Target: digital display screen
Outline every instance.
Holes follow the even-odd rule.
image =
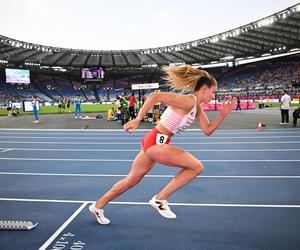
[[[25,83],[29,84],[30,82],[30,72],[29,70],[21,69],[10,69],[6,68],[5,70],[6,76],[6,83]]]
[[[85,67],[87,68],[82,68],[82,72],[81,78],[84,79],[104,79],[105,75],[105,69],[102,67]]]

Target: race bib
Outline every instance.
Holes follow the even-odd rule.
[[[164,134],[157,133],[156,138],[156,143],[157,145],[161,145],[165,144],[168,138],[168,136]]]

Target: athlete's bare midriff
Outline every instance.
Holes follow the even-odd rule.
[[[171,138],[173,135],[173,133],[172,133],[167,129],[160,123],[159,122],[156,126],[156,129],[163,134],[167,135]]]

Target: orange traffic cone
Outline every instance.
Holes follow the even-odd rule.
[[[264,124],[263,124],[260,122],[259,121],[257,128],[258,131],[260,131],[264,129]]]

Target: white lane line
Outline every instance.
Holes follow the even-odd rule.
[[[88,137],[89,136],[84,137],[80,137],[60,136],[1,136],[0,134],[0,138],[10,139],[31,139],[29,140],[37,139],[64,139],[85,140],[110,140],[114,139],[121,140],[136,140],[142,136],[129,136],[131,137],[126,136],[104,137],[100,136]],[[183,140],[187,139],[192,140],[190,139],[197,140],[203,140],[222,139],[226,139],[230,140],[235,139],[258,139],[279,138],[299,138],[300,136],[296,135],[286,136],[288,135],[282,136],[277,136],[272,135],[266,136],[233,136],[229,137],[223,136],[215,136],[215,135],[210,137],[196,136],[184,136],[174,137],[173,140]]]
[[[25,132],[4,132],[3,134],[0,128],[0,134],[3,135],[43,135],[43,136],[48,135],[52,135],[50,136],[57,135],[74,135],[78,137],[82,137],[94,135],[100,136],[104,135],[106,136],[110,135],[115,136],[121,136],[119,135],[131,137],[144,135],[146,132],[150,131],[150,129],[140,130],[136,130],[134,134],[126,134],[123,130],[119,130],[113,131],[115,133],[111,133],[104,131],[103,132],[105,133],[99,133],[102,131],[94,130],[96,131],[89,130],[79,131],[82,133],[75,133],[67,131],[62,133],[54,131],[52,132],[34,132],[32,133],[27,131]],[[244,130],[245,131],[237,130],[231,130],[235,132],[224,132],[221,130],[216,131],[213,135],[213,136],[224,135],[238,135],[236,134],[244,135],[242,134],[249,135],[264,135],[277,134],[275,135],[284,134],[300,134],[300,129],[298,130],[289,131],[285,130],[268,131]],[[183,137],[181,136],[189,137],[197,135],[203,135],[200,130],[195,130],[193,131],[187,130],[184,135],[178,135],[178,137]]]
[[[123,132],[124,134],[124,130],[122,129],[94,129],[90,130],[82,129],[35,129],[17,128],[1,128],[0,131],[44,131],[42,132],[46,131],[61,132],[61,131],[66,132],[70,132],[68,131],[75,132],[73,131],[78,132],[104,132],[108,131],[113,132],[117,131],[118,132]],[[149,131],[152,129],[139,129],[135,131]]]
[[[86,206],[88,203],[89,202],[84,202],[71,216],[49,239],[39,248],[39,250],[43,250],[47,249],[47,248],[59,235],[75,218]]]
[[[188,206],[207,207],[245,207],[250,208],[248,207],[257,208],[300,208],[300,205],[286,205],[268,204],[202,204],[184,203],[168,203],[169,205],[180,206]]]
[[[7,152],[12,150],[12,148],[8,148],[6,149],[1,151],[1,153]]]
[[[186,206],[207,207],[243,207],[264,208],[300,208],[300,204],[233,204],[229,203],[227,204],[219,203],[221,204],[215,203],[211,203],[213,204],[207,203],[168,203],[169,205],[180,206]],[[30,199],[10,198],[0,198],[0,201],[9,201],[30,202],[34,202],[65,203],[93,203],[94,201],[72,200],[58,200],[36,199]],[[149,205],[149,203],[147,202],[126,202],[117,201],[113,202],[109,202],[109,204],[122,205]]]
[[[21,172],[0,172],[0,175],[15,175],[36,176],[57,176],[78,177],[125,177],[128,175],[126,174],[79,174],[71,173],[67,174],[57,173],[49,173]],[[199,175],[201,176],[197,176],[197,178],[235,178],[240,179],[238,178],[245,179],[300,179],[300,176],[294,175],[279,176],[279,175],[268,176],[260,175],[261,176],[255,175],[235,175],[221,176],[203,175]],[[173,175],[146,175],[143,177],[150,178],[172,178],[175,176]]]
[[[136,144],[140,145],[140,142],[75,142],[55,141],[52,142],[48,141],[0,141],[0,145],[1,143],[16,144],[60,144],[62,145],[67,144],[78,145],[76,144],[83,145],[129,145]],[[254,142],[246,141],[238,141],[234,142],[232,141],[228,142],[224,142],[220,141],[222,142],[175,142],[174,145],[216,145],[214,144],[221,145],[225,145],[230,144],[228,145],[237,144],[296,144],[300,143],[300,141],[252,141]]]
[[[71,149],[73,148],[68,149],[64,148],[11,148],[12,150],[17,151],[58,151],[80,152],[138,152],[142,150],[140,149],[102,149],[98,149],[90,148],[92,149],[81,148],[77,148]],[[291,151],[300,151],[300,149],[291,149]],[[290,151],[287,149],[283,149],[283,151]],[[248,152],[249,150],[245,150],[243,150]],[[215,151],[217,150],[213,150],[211,151]],[[221,150],[219,151],[223,151],[225,150]],[[259,151],[261,150],[256,150]],[[250,152],[251,150],[250,148]]]
[[[85,152],[138,152],[141,150],[139,149],[90,149],[86,149],[78,148],[74,149],[58,148],[11,148],[11,150],[18,151],[56,151]],[[214,152],[218,151],[219,152],[277,152],[296,151],[300,151],[300,148],[279,148],[277,149],[187,149],[188,151],[193,152]]]
[[[69,161],[86,162],[112,162],[110,161],[119,162],[131,162],[135,159],[85,159],[77,158],[79,159],[73,158],[75,159],[64,158],[60,159],[56,158],[16,158],[10,157],[12,158],[7,158],[1,157],[0,160],[8,160],[25,161]]]
[[[62,203],[79,203],[81,204],[86,202],[91,203],[95,201],[90,201],[74,200],[60,200],[44,199],[28,199],[12,198],[0,198],[0,201],[13,201],[30,202],[45,202]]]
[[[62,159],[54,158],[13,158],[15,157],[7,158],[1,157],[0,160],[6,160],[27,161],[63,161],[92,162],[131,162],[135,159],[87,159],[77,158],[79,159],[73,158],[74,159],[68,158],[60,158]],[[272,159],[240,159],[242,160],[236,159],[222,159],[218,160],[214,159],[215,160],[206,159],[208,160],[200,160],[203,162],[300,162],[300,159]]]
[[[89,130],[83,129],[36,129],[16,128],[0,128],[0,132],[3,131],[38,131],[42,132],[46,131],[59,132],[75,132],[89,132],[87,133],[96,132],[121,132],[125,133],[123,129],[93,129]],[[227,133],[234,134],[238,131],[242,133],[246,132],[261,133],[274,132],[279,131],[283,131],[287,133],[292,132],[299,132],[300,130],[300,129],[296,128],[272,128],[274,129],[269,129],[262,131],[256,131],[256,129],[221,129],[216,132],[219,133],[223,133],[223,132]],[[187,128],[187,132],[191,131],[201,131],[201,129],[196,128],[198,129],[189,128],[188,130]],[[141,131],[149,131],[152,129],[137,129],[136,132]]]

